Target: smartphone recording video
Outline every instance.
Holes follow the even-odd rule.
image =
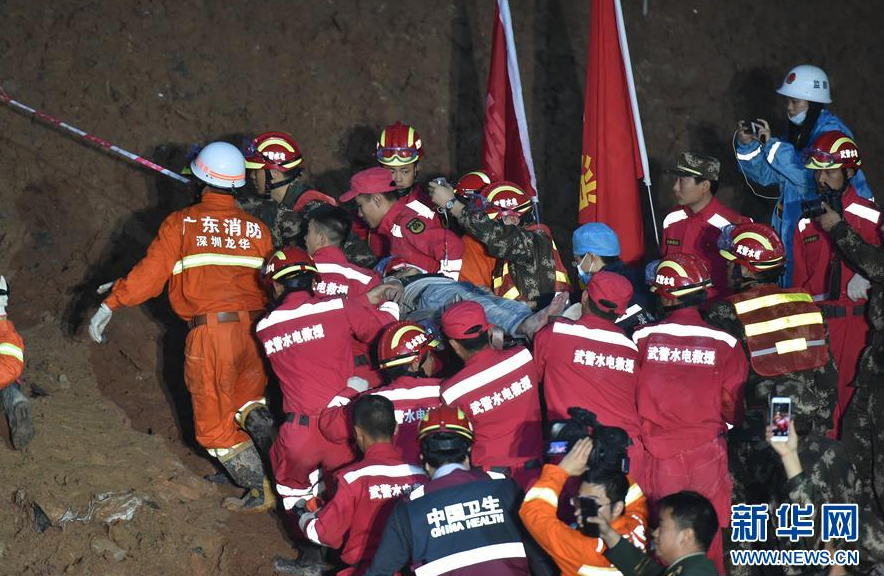
[[[788,440],[791,420],[791,399],[787,397],[775,397],[771,399],[770,412],[770,418],[769,420],[772,432],[772,440],[783,442]]]
[[[583,522],[581,530],[582,534],[589,537],[597,538],[600,536],[599,525],[587,522],[586,519],[598,516],[598,503],[596,499],[592,497],[583,496],[579,496],[579,502],[581,518]]]

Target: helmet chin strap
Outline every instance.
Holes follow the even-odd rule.
[[[274,190],[283,186],[287,186],[296,180],[301,175],[297,173],[287,178],[284,178],[276,182],[272,182],[271,170],[265,168],[265,193],[269,195]]]

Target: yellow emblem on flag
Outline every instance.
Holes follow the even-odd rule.
[[[597,186],[597,180],[594,179],[594,174],[591,168],[591,164],[592,158],[588,155],[584,155],[583,160],[583,164],[584,172],[581,181],[581,190],[579,202],[579,210],[584,210],[590,203],[597,204],[597,196],[595,193]]]

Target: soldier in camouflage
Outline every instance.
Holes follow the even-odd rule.
[[[799,416],[800,433],[808,437],[807,448],[821,447],[828,431],[832,426],[832,417],[837,398],[837,373],[828,344],[825,321],[809,294],[801,289],[782,289],[776,284],[785,267],[785,252],[781,240],[768,225],[746,223],[722,229],[719,245],[721,256],[727,260],[729,283],[735,294],[713,305],[706,313],[707,322],[740,339],[751,363],[745,391],[747,408],[744,423],[729,432],[729,468],[733,479],[733,502],[738,503],[769,503],[777,498],[774,487],[784,485],[776,478],[781,469],[778,460],[766,441],[769,400],[774,396],[790,396]],[[793,317],[809,319],[807,324],[791,327],[786,318]],[[747,567],[733,567],[730,574],[747,574]]]
[[[438,206],[453,214],[466,232],[484,245],[489,255],[497,259],[492,276],[492,289],[495,294],[504,298],[523,301],[536,310],[540,301],[548,302],[556,293],[571,290],[567,271],[561,260],[549,229],[545,226],[533,223],[533,200],[513,182],[501,181],[495,182],[482,189],[472,202],[455,195],[451,187],[437,181],[430,184],[432,201]]]
[[[304,214],[312,208],[322,204],[338,205],[334,199],[316,190],[311,189],[301,182],[303,171],[303,158],[297,143],[287,134],[279,132],[270,132],[259,135],[251,142],[246,153],[246,165],[257,194],[238,196],[238,201],[243,210],[261,219],[270,229],[275,247],[290,245],[303,246],[306,232]],[[342,249],[351,263],[367,268],[373,267],[377,260],[363,241],[351,233],[345,241]]]
[[[884,321],[884,251],[868,243],[830,207],[824,205],[826,212],[818,218],[818,222],[834,241],[842,257],[871,282],[868,298],[867,316],[871,328],[868,344],[861,356],[854,385],[857,391],[848,407],[843,426],[842,436],[848,451],[858,468],[864,496],[868,499],[868,503],[880,515],[884,516],[884,415]]]

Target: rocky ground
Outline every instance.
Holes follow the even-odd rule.
[[[33,396],[38,436],[24,452],[14,452],[0,423],[0,575],[270,574],[270,558],[291,552],[283,524],[275,515],[235,516],[220,509],[219,502],[237,491],[202,479],[216,470],[194,443],[187,395],[181,379],[184,327],[171,313],[164,298],[115,314],[106,346],[85,342],[82,322],[99,302],[93,288],[124,273],[140,258],[164,216],[192,200],[183,189],[31,119],[0,108],[0,270],[13,286],[9,312],[27,341],[26,391]],[[418,125],[428,152],[421,176],[446,175],[452,179],[478,165],[493,1],[429,0],[405,5],[381,1],[256,2],[192,0],[7,0],[0,3],[0,85],[18,99],[176,170],[190,144],[224,137],[234,142],[269,128],[292,132],[304,148],[310,183],[335,195],[344,191],[349,173],[371,163],[375,135],[383,124],[398,119]],[[642,16],[640,1],[623,0],[659,216],[673,201],[662,168],[683,148],[705,150],[725,160],[721,196],[729,204],[763,220],[771,205],[753,197],[736,171],[728,142],[737,118],[763,115],[783,127],[783,110],[772,91],[792,64],[810,61],[829,70],[835,90],[834,110],[855,130],[873,190],[884,175],[880,73],[879,3],[854,1],[725,3],[713,0],[649,2],[649,15]],[[511,0],[544,216],[565,251],[575,221],[589,2],[585,0]]]

